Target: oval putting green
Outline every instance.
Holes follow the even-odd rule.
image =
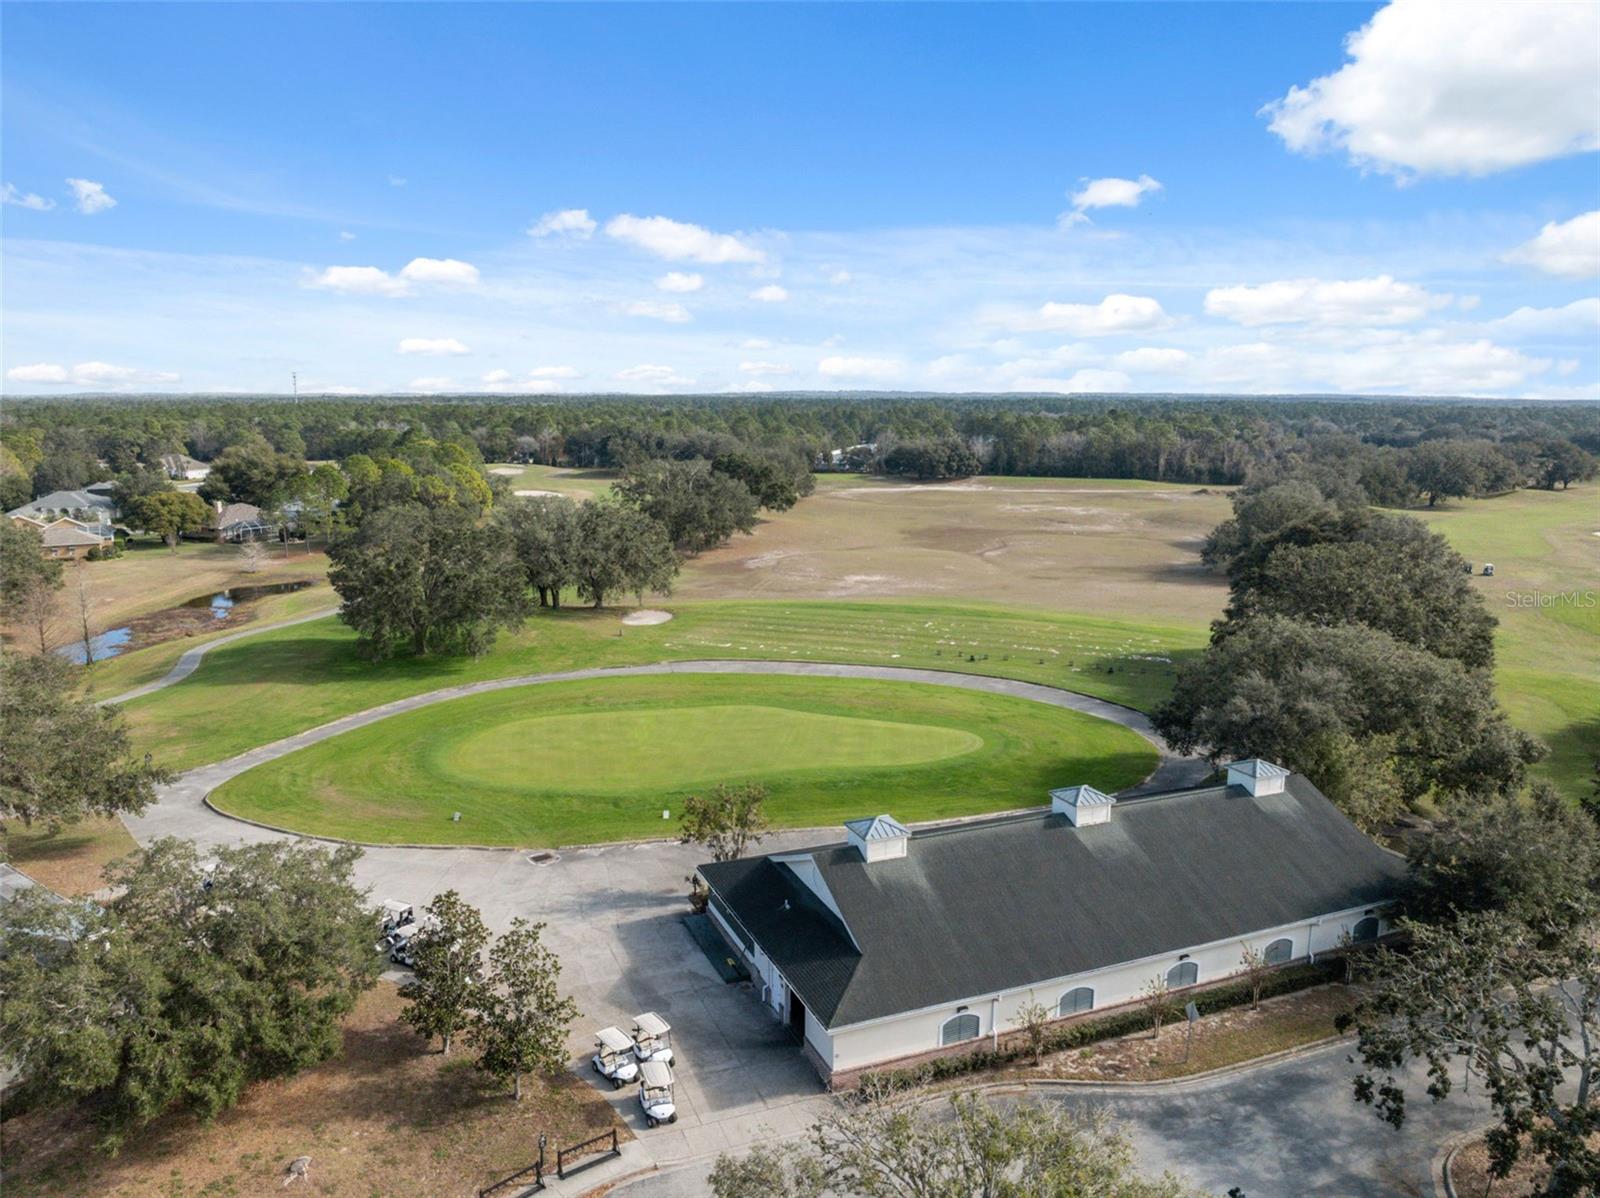
[[[767,813],[776,825],[824,825],[883,811],[913,821],[1039,805],[1051,787],[1087,782],[1109,791],[1132,784],[1155,767],[1156,751],[1137,734],[1106,721],[1027,700],[933,685],[842,679],[708,674],[626,678],[542,684],[470,696],[402,714],[331,738],[241,774],[211,793],[219,810],[293,830],[378,843],[460,843],[532,846],[671,835],[683,797],[721,782],[760,782],[768,788]]]

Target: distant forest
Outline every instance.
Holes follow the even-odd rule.
[[[8,508],[49,490],[75,488],[178,452],[209,462],[231,447],[253,445],[299,461],[343,461],[353,455],[389,456],[419,438],[461,446],[473,458],[619,470],[650,459],[688,460],[750,450],[836,468],[936,479],[977,474],[1124,478],[1213,485],[1262,484],[1287,475],[1313,476],[1325,494],[1395,507],[1532,486],[1560,487],[1594,476],[1600,447],[1600,405],[1380,399],[979,396],[546,397],[370,398],[193,396],[9,400],[0,423],[0,496]]]

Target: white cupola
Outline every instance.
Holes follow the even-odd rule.
[[[906,857],[910,832],[891,816],[885,814],[874,817],[845,822],[849,844],[857,849],[865,862],[872,863]]]
[[[1110,822],[1111,809],[1117,800],[1090,785],[1085,784],[1055,789],[1050,792],[1052,813],[1064,814],[1075,827],[1080,827]]]
[[[1284,793],[1286,780],[1291,772],[1283,767],[1265,760],[1252,758],[1230,763],[1227,767],[1227,785],[1232,786],[1241,786],[1253,796],[1259,796]]]

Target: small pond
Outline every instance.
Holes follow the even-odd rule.
[[[232,587],[216,593],[199,596],[185,602],[182,606],[193,608],[208,608],[216,619],[225,619],[237,604],[273,595],[300,591],[312,585],[312,580],[298,580],[289,582]]]
[[[124,626],[91,636],[89,644],[93,659],[97,661],[118,655],[131,639],[133,632],[132,627]],[[57,654],[77,664],[85,664],[88,659],[82,639],[73,643],[55,648]]]

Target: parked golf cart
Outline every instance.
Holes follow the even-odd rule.
[[[675,1123],[677,1118],[673,1095],[674,1079],[670,1067],[662,1061],[649,1060],[638,1066],[641,1077],[639,1101],[649,1127],[653,1128],[662,1123]]]
[[[639,1061],[657,1061],[670,1065],[675,1062],[670,1040],[671,1026],[655,1012],[646,1012],[635,1017],[633,1028],[633,1053]]]
[[[386,900],[382,903],[379,913],[381,932],[387,936],[398,928],[414,921],[414,912],[411,904],[392,900]]]
[[[390,935],[389,959],[395,964],[410,969],[415,964],[412,949],[414,938],[421,929],[419,923],[411,922],[396,928]]]
[[[617,1090],[638,1076],[639,1066],[630,1058],[634,1042],[616,1027],[607,1027],[597,1032],[595,1053],[592,1057],[592,1065],[596,1072],[609,1079]]]

